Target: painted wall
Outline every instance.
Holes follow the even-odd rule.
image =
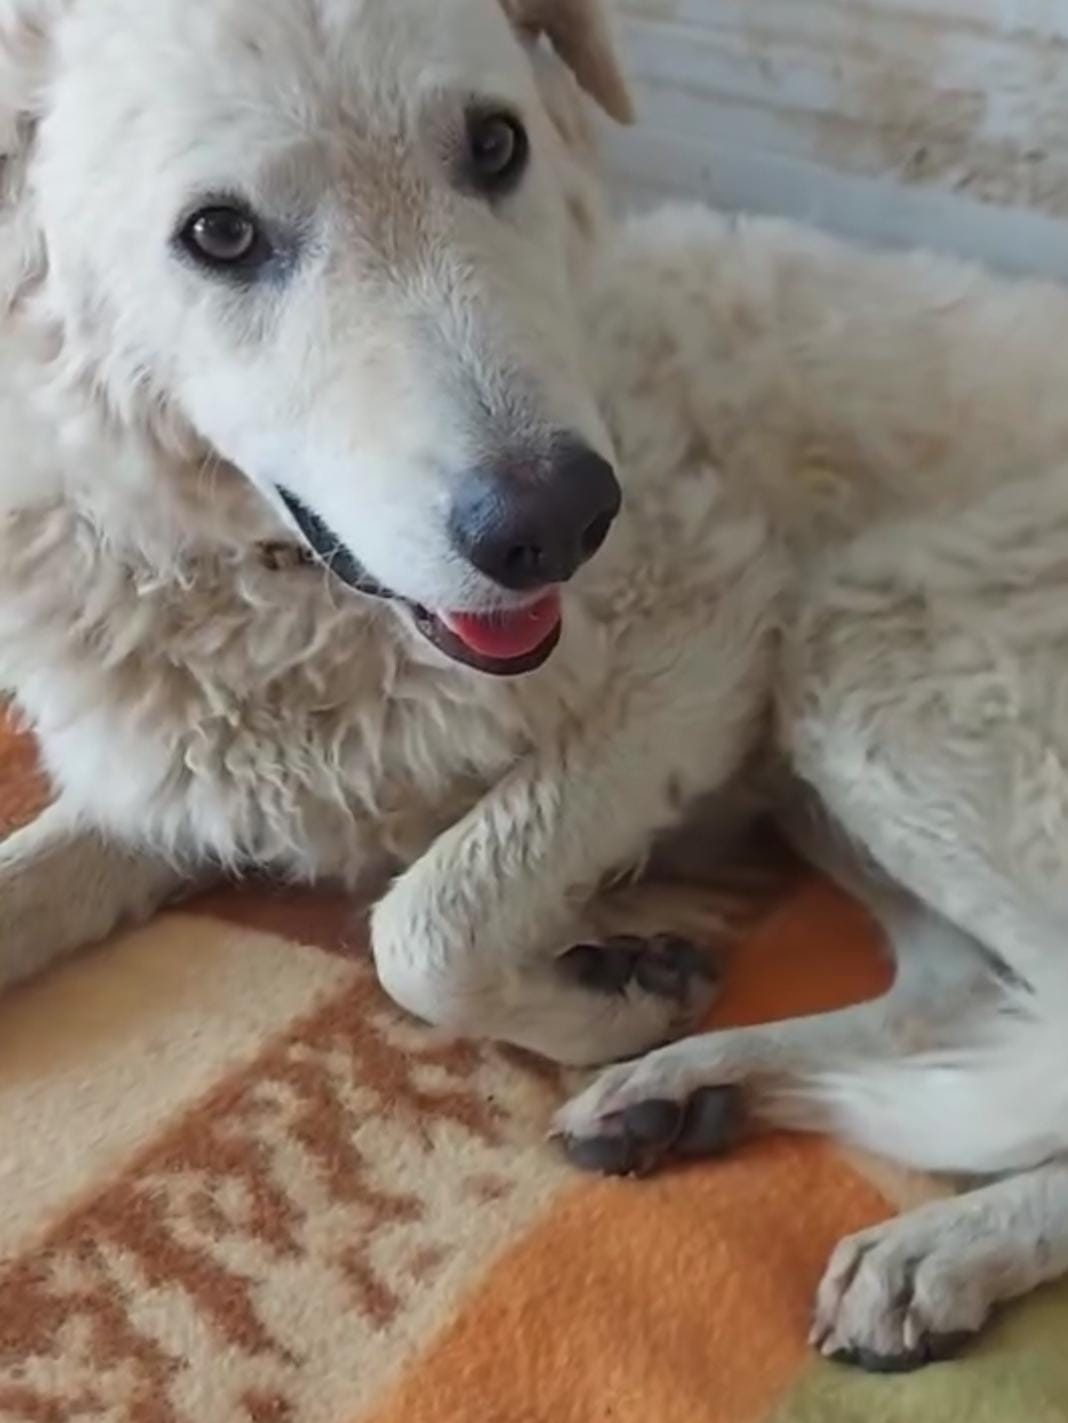
[[[627,194],[640,204],[670,196],[700,196],[720,206],[804,217],[856,237],[889,243],[923,244],[964,252],[1013,270],[1037,270],[1068,278],[1068,0],[616,0],[620,30],[639,102],[639,128],[608,136],[609,155]]]

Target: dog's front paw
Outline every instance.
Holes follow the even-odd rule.
[[[584,1169],[613,1175],[645,1174],[670,1159],[710,1156],[724,1152],[736,1137],[740,1118],[739,1090],[730,1084],[709,1085],[694,1078],[686,1042],[657,1051],[633,1063],[622,1064],[601,1074],[584,1092],[563,1106],[554,1118],[553,1133],[561,1138],[567,1158]]]
[[[997,1262],[989,1257],[990,1241],[964,1227],[964,1201],[939,1202],[861,1232],[842,1241],[834,1251],[819,1288],[810,1341],[828,1358],[875,1372],[903,1372],[951,1356],[983,1325],[996,1299]]]

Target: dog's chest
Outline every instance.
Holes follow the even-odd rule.
[[[0,621],[4,682],[20,688],[20,700],[41,734],[48,766],[70,797],[124,834],[157,836],[169,845],[230,859],[269,862],[301,874],[358,876],[363,869],[415,856],[542,736],[568,703],[567,647],[551,677],[507,684],[447,665],[398,621],[402,614],[351,595],[325,575],[279,553],[234,565],[204,563],[182,580],[152,580],[106,558],[97,545],[68,539],[39,543],[8,564]]]
[[[188,681],[198,688],[199,708],[184,740],[190,745],[208,744],[217,775],[203,778],[227,805],[227,820],[247,820],[256,858],[307,859],[309,873],[349,874],[357,861],[406,861],[421,852],[442,826],[463,813],[524,750],[529,733],[521,707],[501,690],[412,654],[389,609],[367,608],[360,599],[325,583],[320,571],[294,572],[284,578],[293,588],[272,587],[270,609],[246,611],[232,638],[207,662],[192,649],[186,663]]]

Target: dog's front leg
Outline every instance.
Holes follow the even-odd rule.
[[[584,909],[608,873],[637,863],[665,813],[665,782],[672,772],[646,747],[639,767],[608,763],[572,741],[520,767],[404,874],[374,911],[372,939],[379,978],[393,999],[419,1017],[465,1035],[505,1040],[569,1064],[604,1062],[644,1049],[684,1030],[711,997],[711,972],[690,942],[670,935],[601,938]]]
[[[38,819],[0,844],[0,987],[30,977],[55,959],[102,938],[121,925],[146,920],[162,903],[179,893],[184,883],[182,874],[160,857],[116,845],[95,831],[80,827],[65,811],[61,801],[50,806]]]
[[[573,1065],[604,1062],[645,1049],[684,1030],[711,994],[705,962],[690,944],[665,934],[643,939],[590,940],[582,909],[606,879],[639,863],[657,834],[680,819],[682,803],[727,782],[753,744],[767,692],[769,577],[757,564],[714,609],[691,605],[674,626],[635,627],[619,654],[619,676],[586,721],[572,723],[524,761],[396,882],[373,915],[373,947],[381,981],[393,998],[416,1015],[464,1034],[503,1039]]]

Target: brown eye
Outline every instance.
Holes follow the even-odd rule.
[[[263,240],[253,216],[238,208],[219,205],[201,209],[189,218],[180,234],[181,243],[190,256],[204,265],[214,268],[241,268],[245,270],[262,263],[270,254],[269,245]]]
[[[516,186],[526,166],[529,150],[529,143],[525,128],[513,115],[497,112],[469,114],[467,123],[468,169],[469,179],[479,191],[492,196],[506,193]]]

